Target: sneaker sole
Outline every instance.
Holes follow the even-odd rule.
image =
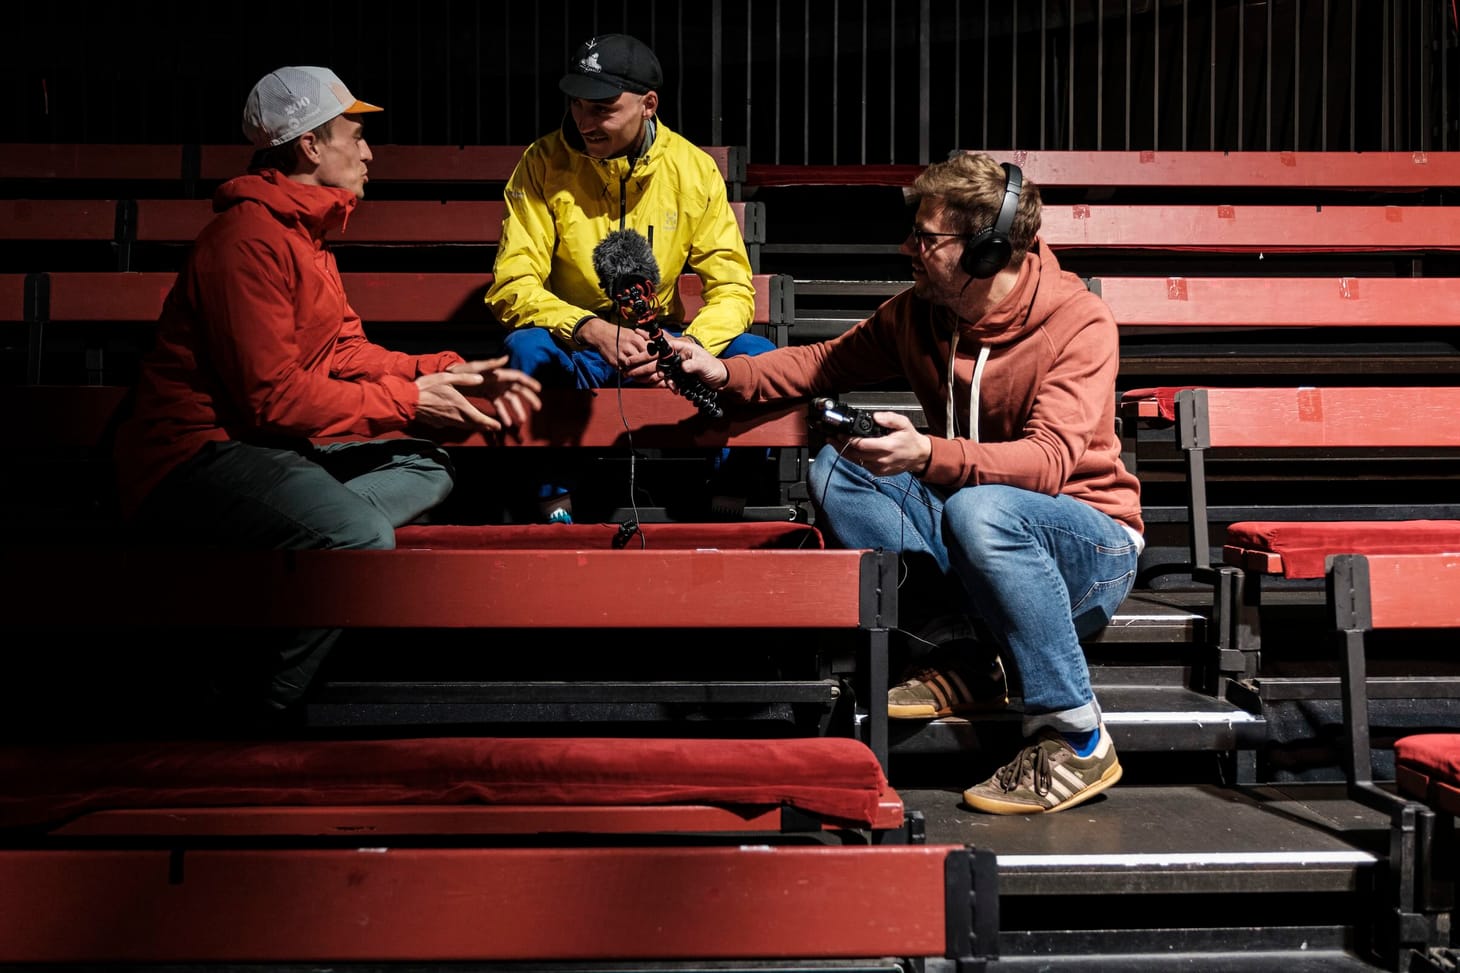
[[[1079,791],[1063,802],[1049,807],[1001,800],[976,794],[973,790],[964,791],[963,798],[966,804],[975,809],[996,814],[1030,814],[1053,813],[1075,806],[1101,793],[1119,781],[1124,773],[1118,761],[1104,773],[1100,779]]]
[[[920,705],[912,704],[902,705],[889,703],[887,709],[888,719],[934,719],[953,715],[951,709],[938,709],[926,704]]]
[[[930,704],[888,704],[887,711],[888,719],[934,719],[955,716],[1000,712],[1008,708],[1009,704],[1008,695],[998,699],[991,699],[967,706],[935,708]]]

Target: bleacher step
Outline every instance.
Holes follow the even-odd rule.
[[[1110,733],[1118,749],[1132,752],[1215,751],[1246,750],[1260,745],[1267,731],[1263,717],[1222,699],[1175,685],[1097,685],[1096,689]],[[889,731],[889,754],[948,754],[1010,751],[1020,740],[1020,713],[1011,711],[972,718],[952,717],[929,721],[892,720]]]
[[[936,789],[900,788],[905,802],[923,812],[928,842],[968,839],[998,855],[1001,893],[1008,895],[1102,895],[1115,892],[1188,893],[1348,892],[1362,886],[1361,875],[1380,860],[1375,850],[1387,840],[1388,816],[1345,798],[1337,785],[1295,784],[1281,788],[1123,782],[1080,807],[1057,815],[986,815],[962,805],[961,788]]]

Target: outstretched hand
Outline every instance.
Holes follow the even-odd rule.
[[[680,356],[680,371],[686,379],[698,379],[707,389],[716,390],[723,388],[729,381],[728,370],[723,361],[693,341],[686,339],[674,342],[673,348]],[[669,376],[668,384],[677,391],[682,391],[673,380],[673,376]]]
[[[531,413],[541,408],[540,383],[534,378],[518,370],[503,367],[509,359],[505,357],[458,363],[441,372],[420,376],[416,380],[420,394],[417,410],[417,420],[431,427],[496,432],[507,426],[524,423]],[[483,398],[491,403],[495,416],[482,411],[470,399]]]
[[[498,417],[508,426],[524,424],[531,414],[541,409],[542,404],[539,395],[542,386],[537,379],[519,370],[504,367],[509,359],[505,356],[496,358],[459,363],[450,367],[447,371],[457,374],[477,374],[483,379],[480,385],[463,387],[468,396],[486,399],[491,402]]]

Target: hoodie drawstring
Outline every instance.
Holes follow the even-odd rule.
[[[990,353],[990,347],[981,343],[978,352],[970,384],[969,407],[970,426],[968,438],[973,442],[979,442],[979,409],[981,382],[984,368]],[[957,438],[958,429],[954,391],[955,373],[954,369],[961,330],[955,327],[953,331],[949,354],[946,403],[947,416],[946,422],[949,438]]]

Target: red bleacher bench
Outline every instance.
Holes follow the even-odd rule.
[[[1330,452],[1423,449],[1441,456],[1460,456],[1460,387],[1329,387],[1264,388],[1166,387],[1125,392],[1122,413],[1129,418],[1170,423],[1184,461],[1187,483],[1188,554],[1194,578],[1213,584],[1213,640],[1219,672],[1242,677],[1256,676],[1261,634],[1263,577],[1321,579],[1327,557],[1338,554],[1420,553],[1460,549],[1460,520],[1436,519],[1391,520],[1299,518],[1234,521],[1223,528],[1222,558],[1226,567],[1212,566],[1206,457],[1208,453],[1320,458]]]
[[[254,152],[252,146],[227,144],[195,144],[10,143],[0,158],[0,181],[46,182],[64,186],[67,182],[117,180],[176,184],[189,189],[197,183],[214,184],[245,172]],[[525,145],[379,145],[373,146],[377,157],[371,167],[372,184],[395,182],[440,183],[506,182],[524,152]],[[700,146],[714,160],[735,199],[746,174],[745,149],[740,146]]]
[[[1331,558],[1326,574],[1330,625],[1337,638],[1341,662],[1345,776],[1350,797],[1390,815],[1390,876],[1384,890],[1391,969],[1454,969],[1450,924],[1460,866],[1455,839],[1455,816],[1460,810],[1460,732],[1401,734],[1392,745],[1396,764],[1393,791],[1376,781],[1367,658],[1375,649],[1370,636],[1385,633],[1385,659],[1391,667],[1405,636],[1423,638],[1437,632],[1451,639],[1460,632],[1460,547],[1424,554],[1341,554]]]
[[[866,643],[872,701],[886,700],[888,637],[896,619],[895,556],[887,552],[825,549],[818,531],[804,523],[743,521],[718,524],[644,524],[622,537],[620,525],[425,525],[402,528],[396,551],[172,552],[57,540],[50,544],[11,545],[5,553],[7,575],[28,576],[34,588],[9,591],[35,622],[61,616],[76,624],[106,627],[207,624],[235,616],[238,598],[269,607],[236,624],[399,628],[699,628],[824,629],[857,633]],[[702,415],[688,399],[663,389],[619,390],[544,390],[545,407],[522,428],[497,436],[474,434],[446,442],[453,447],[489,446],[658,447],[805,447],[810,436],[803,402],[731,409],[718,420]],[[8,407],[37,417],[21,446],[94,450],[100,445],[126,390],[108,387],[5,386],[0,391]],[[429,720],[430,702],[454,691],[396,683],[371,695],[368,686],[320,696],[320,720],[403,718]],[[860,666],[854,657],[828,663],[827,675],[775,688],[789,700],[830,710],[842,689],[838,666]],[[867,742],[884,761],[888,745],[885,707],[872,705],[865,729]],[[78,606],[66,578],[76,569],[111,579]],[[522,689],[478,684],[455,691],[458,698],[497,703]],[[565,583],[581,593],[566,607],[559,596]],[[602,700],[607,691],[583,685],[584,700]],[[166,605],[143,591],[170,591]]]
[[[870,750],[852,739],[771,739],[443,737],[394,739],[83,742],[0,746],[0,964],[392,963],[633,961],[750,961],[769,956],[822,962],[854,956],[985,958],[997,955],[998,879],[995,855],[972,846],[923,843],[920,817],[907,811]],[[541,917],[571,914],[568,926]]]
[[[155,323],[177,275],[172,272],[73,271],[0,276],[0,321],[28,325],[26,381],[40,384],[47,374],[45,351],[68,324],[88,327],[96,333],[114,326]],[[341,274],[352,304],[368,328],[381,324],[435,325],[476,323],[485,329],[501,329],[483,300],[493,276],[489,273],[362,272]],[[753,274],[754,292],[751,328],[784,346],[794,315],[794,280],[785,274]],[[687,322],[704,306],[701,281],[693,273],[679,276],[679,291]],[[94,357],[104,362],[87,376],[92,384],[105,383],[104,342],[93,339]],[[450,340],[443,337],[439,346],[450,346]],[[125,333],[124,327],[116,327],[118,338]]]
[[[1399,151],[1363,152],[1295,151],[1157,151],[995,150],[983,150],[999,162],[1017,163],[1027,178],[1046,190],[1108,190],[1118,188],[1250,188],[1423,191],[1436,187],[1460,185],[1460,160],[1451,152]],[[751,162],[746,168],[745,181],[747,188],[816,185],[851,186],[909,186],[923,169],[923,165],[806,165]]]

